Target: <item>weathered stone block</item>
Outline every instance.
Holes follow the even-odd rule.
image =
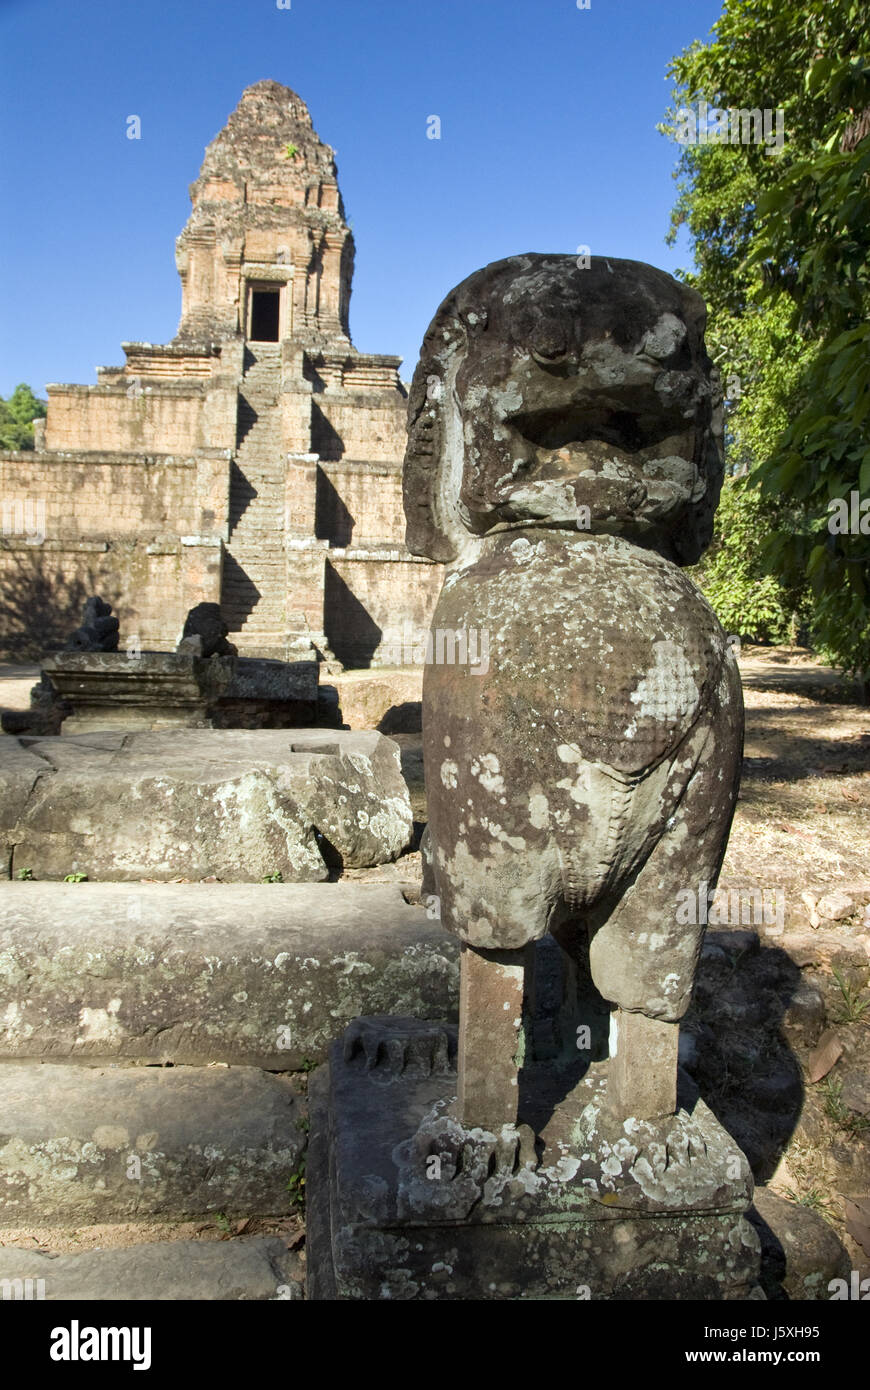
[[[363,867],[395,859],[410,841],[413,822],[397,746],[376,732],[188,730],[120,734],[102,733],[25,741],[42,770],[8,832],[14,848],[14,868],[31,867],[35,878],[59,878],[76,869],[92,879],[221,879],[251,882],[279,872],[287,882],[324,881],[335,864]],[[22,745],[10,737],[0,741],[0,768],[20,778]]]
[[[288,1080],[252,1068],[94,1069],[85,1066],[25,1065],[0,1067],[0,1224],[16,1227],[29,1222],[66,1224],[122,1221],[150,1216],[184,1217],[218,1211],[228,1215],[281,1214],[292,1207],[286,1183],[299,1164],[305,1145],[304,1106]]]
[[[60,654],[46,659],[42,667],[61,698],[73,706],[73,713],[64,718],[62,730],[66,735],[116,729],[147,730],[206,725],[209,705],[216,701],[231,682],[233,665],[230,658],[203,659],[186,650],[175,652],[140,652],[135,656],[117,652],[87,651]]]
[[[57,1256],[7,1246],[0,1248],[0,1283],[9,1288],[11,1299],[30,1297],[53,1301],[252,1301],[291,1300],[301,1298],[303,1276],[298,1255],[291,1252],[280,1237],[242,1237],[227,1241],[205,1240],[164,1241]]]
[[[415,1018],[457,1018],[458,945],[418,908],[408,906],[397,887],[348,883],[291,885],[32,883],[0,885],[0,1060],[204,1064],[219,1062],[288,1071],[324,1058],[337,1033],[359,1015],[387,1013],[395,1009]]]

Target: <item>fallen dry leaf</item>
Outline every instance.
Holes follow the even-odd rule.
[[[870,1197],[863,1198],[843,1199],[846,1219],[846,1228],[849,1234],[864,1251],[870,1257]]]
[[[817,1046],[810,1055],[807,1065],[807,1073],[808,1081],[813,1084],[823,1079],[831,1070],[843,1053],[843,1045],[834,1029],[827,1029],[823,1034]]]
[[[784,833],[797,836],[804,839],[810,840],[814,838],[812,833],[802,829],[795,825],[787,822],[780,822],[774,828]]]
[[[241,1235],[250,1227],[252,1219],[251,1217],[238,1221],[235,1226],[235,1235]]]

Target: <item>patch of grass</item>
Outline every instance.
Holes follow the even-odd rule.
[[[303,1156],[297,1169],[289,1178],[286,1185],[293,1205],[299,1208],[303,1208],[305,1204],[305,1187],[306,1183],[305,1172],[305,1157]]]
[[[299,1069],[300,1070],[307,1073],[312,1071],[317,1067],[318,1063],[309,1058],[306,1057],[302,1059]]]
[[[275,871],[263,877],[260,881],[263,883],[283,883],[283,875],[281,871]]]
[[[16,878],[21,881],[33,881],[33,872],[31,868],[23,868],[17,871]]]
[[[843,1082],[829,1077],[820,1088],[824,1099],[824,1109],[827,1116],[842,1130],[853,1137],[857,1137],[870,1129],[870,1120],[849,1109],[842,1099]]]
[[[222,1234],[229,1235],[231,1228],[229,1218],[223,1213],[216,1213],[214,1220]]]
[[[842,1003],[837,1006],[837,1010],[833,1015],[833,1021],[843,1023],[852,1023],[861,1021],[870,1007],[870,998],[861,998],[864,991],[863,986],[856,985],[844,976],[838,967],[832,966],[832,973],[842,996]]]
[[[87,881],[87,874],[77,871],[64,875],[63,882],[68,883],[79,883]]]
[[[817,1212],[826,1218],[831,1216],[834,1210],[830,1199],[821,1189],[814,1187],[802,1193],[790,1188],[786,1189],[786,1195],[795,1202]]]

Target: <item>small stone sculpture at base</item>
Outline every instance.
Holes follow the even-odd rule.
[[[93,651],[114,652],[119,648],[119,620],[112,615],[112,606],[97,596],[92,596],[86,602],[81,626],[72,634],[64,649],[70,651]]]
[[[456,1114],[456,1029],[412,1020],[381,1017],[357,1020],[331,1049],[329,1065],[313,1073],[309,1086],[311,1137],[307,1169],[308,1298],[318,1300],[470,1300],[741,1299],[758,1297],[759,1239],[745,1215],[752,1199],[752,1178],[744,1155],[696,1094],[688,1077],[681,1078],[683,1104],[664,1145],[657,1125],[629,1120],[616,1126],[605,1112],[602,1078],[590,1079],[585,1107],[575,1116],[566,1139],[544,1143],[529,1125],[466,1126]]]
[[[193,655],[208,658],[212,656],[238,656],[238,648],[227,640],[228,626],[221,616],[220,606],[216,603],[202,602],[190,609],[185,620],[182,636],[177,648],[178,651],[186,651]]]

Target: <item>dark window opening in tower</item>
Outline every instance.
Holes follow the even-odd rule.
[[[262,342],[279,342],[279,290],[275,290],[254,290],[251,294],[250,340]]]

